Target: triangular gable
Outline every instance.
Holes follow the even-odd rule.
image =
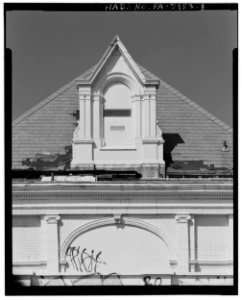
[[[80,78],[77,80],[78,84],[92,84],[95,80],[111,56],[115,49],[118,49],[120,52],[125,61],[136,76],[143,84],[152,84],[159,85],[159,79],[156,77],[151,78],[147,78],[141,71],[139,67],[135,62],[120,39],[117,34],[94,69],[90,75],[86,78]]]

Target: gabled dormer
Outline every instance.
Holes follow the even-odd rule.
[[[94,169],[92,168],[115,170],[117,169],[136,170],[144,174],[145,168],[152,169],[155,178],[160,175],[160,169],[162,175],[164,169],[163,152],[163,141],[160,130],[156,123],[156,94],[159,83],[159,79],[154,76],[148,77],[142,73],[139,67],[130,55],[118,36],[116,36],[113,40],[101,59],[91,73],[86,77],[80,77],[76,81],[79,97],[79,102],[80,118],[78,126],[74,132],[73,139],[73,158],[71,166],[75,169]]]

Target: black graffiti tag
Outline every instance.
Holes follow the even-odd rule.
[[[101,261],[100,258],[102,252],[100,250],[95,256],[95,250],[91,250],[91,254],[87,252],[87,249],[85,248],[82,250],[80,250],[80,246],[78,247],[73,246],[72,248],[71,246],[67,249],[66,256],[70,257],[70,260],[74,269],[81,272],[92,272],[96,273],[98,264],[105,264],[107,263]]]
[[[162,281],[160,277],[157,277],[153,279],[149,276],[145,276],[143,279],[144,283],[144,285],[148,286],[152,286],[152,285],[156,286],[160,286]]]

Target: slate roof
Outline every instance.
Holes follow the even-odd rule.
[[[134,62],[127,50],[118,37],[115,38],[98,64],[94,66],[36,105],[14,121],[12,127],[12,169],[25,169],[66,170],[70,169],[72,139],[74,130],[77,124],[78,96],[76,82],[92,80],[97,73],[100,66],[111,53],[115,47],[119,47],[142,80],[149,82],[160,82],[157,94],[157,118],[165,140],[164,149],[164,158],[166,162],[167,173],[176,174],[215,174],[215,171],[224,174],[232,169],[233,152],[232,129],[224,123],[218,119],[146,69]],[[222,151],[225,140],[227,151]]]
[[[183,95],[162,80],[161,79],[157,94],[157,118],[165,140],[164,149],[165,159],[169,167],[168,171],[178,173],[184,171],[187,165],[194,166],[186,168],[189,170],[213,170],[207,166],[214,165],[215,168],[232,168],[232,160],[233,156],[232,147],[232,129],[224,123],[206,111],[194,102]],[[78,96],[75,82],[80,76],[79,76],[18,118],[13,122],[12,135],[12,169],[27,169],[31,168],[38,169],[38,163],[36,163],[38,156],[44,155],[50,163],[46,165],[46,169],[68,169],[68,159],[71,160],[71,147],[73,132],[76,126],[76,119],[72,113],[78,110]],[[145,76],[153,79],[157,77],[141,66],[138,67]],[[89,76],[94,67],[85,72],[81,77]],[[226,151],[222,151],[223,145],[223,141],[226,141],[228,147]],[[51,160],[55,160],[55,165],[51,164]]]

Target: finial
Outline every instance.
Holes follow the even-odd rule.
[[[112,40],[111,45],[115,44],[116,42],[120,41],[120,39],[118,35],[115,35],[114,39]]]

